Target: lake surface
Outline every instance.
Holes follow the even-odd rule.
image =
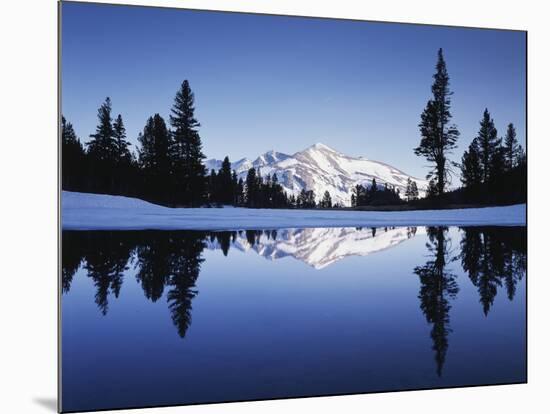
[[[447,227],[323,228],[229,232],[173,231],[62,231],[62,409],[68,411],[245,400],[457,386],[526,382],[526,227]]]

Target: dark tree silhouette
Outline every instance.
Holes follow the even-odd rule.
[[[87,143],[89,155],[98,161],[112,162],[116,157],[116,142],[114,137],[114,133],[111,114],[112,108],[111,100],[108,96],[98,110],[98,123],[95,134],[90,135],[91,140]]]
[[[62,258],[61,281],[61,285],[62,293],[66,294],[70,291],[71,285],[75,274],[80,267],[83,261],[85,253],[85,245],[81,236],[80,238],[81,233],[72,231],[62,231]]]
[[[126,138],[126,130],[123,121],[122,117],[119,113],[113,124],[113,134],[115,149],[115,159],[118,166],[130,163],[132,158],[129,148],[131,144]]]
[[[526,231],[525,227],[519,228],[483,227],[479,228],[473,227],[462,228],[461,253],[462,267],[478,290],[483,311],[486,316],[491,308],[500,287],[505,286],[508,298],[512,300],[515,294],[517,283],[524,277],[526,269]]]
[[[421,121],[419,125],[421,136],[421,140],[419,146],[414,149],[416,155],[425,157],[427,161],[433,164],[433,167],[427,175],[427,179],[434,179],[437,194],[443,194],[447,185],[450,181],[450,171],[451,167],[448,157],[451,152],[456,146],[456,141],[459,136],[459,132],[455,125],[449,125],[452,116],[450,110],[451,101],[450,98],[452,94],[449,88],[449,77],[443,55],[442,49],[439,49],[436,67],[436,72],[433,76],[434,80],[432,87],[432,91],[433,97],[428,102],[421,116]]]
[[[139,164],[142,171],[144,189],[150,197],[147,198],[160,202],[167,202],[173,199],[171,167],[171,158],[170,154],[172,143],[168,129],[164,120],[158,113],[153,116],[149,117],[142,133],[139,134],[138,139],[140,146],[138,154],[139,158]]]
[[[513,123],[508,124],[506,135],[504,139],[505,154],[506,168],[509,170],[513,168],[518,165],[518,159],[520,155],[520,146],[516,138],[517,134]]]
[[[485,109],[482,120],[480,122],[480,127],[477,138],[476,137],[479,146],[480,162],[482,178],[482,183],[488,183],[490,178],[493,167],[492,166],[493,160],[498,147],[500,146],[500,140],[497,135],[498,135],[497,129],[495,127],[494,122],[490,115],[489,111]]]
[[[433,325],[431,335],[437,368],[437,374],[441,377],[448,347],[448,336],[451,331],[449,313],[451,308],[450,300],[455,298],[459,290],[456,280],[456,276],[446,269],[448,265],[453,259],[450,253],[450,241],[446,235],[448,230],[444,227],[428,227],[427,232],[429,241],[426,245],[431,258],[425,265],[416,267],[413,272],[419,276],[421,285],[419,296],[421,309],[426,317],[427,322]]]
[[[206,234],[198,232],[194,232],[182,237],[178,237],[177,249],[170,256],[171,274],[169,283],[171,288],[167,295],[168,306],[170,310],[173,323],[176,327],[180,337],[184,338],[191,323],[192,300],[199,292],[194,288],[200,272],[201,264],[205,261],[202,257],[202,252],[205,247],[204,239]]]
[[[461,181],[464,187],[473,188],[479,185],[482,181],[482,173],[479,149],[478,140],[474,139],[469,146],[467,151],[465,151],[462,158],[461,171],[462,174]]]
[[[62,175],[62,188],[65,190],[78,190],[82,188],[84,184],[85,163],[85,153],[84,148],[75,132],[72,124],[66,121],[65,117],[62,117],[61,132]]]
[[[84,257],[85,263],[84,268],[88,273],[88,277],[92,278],[96,289],[95,302],[103,315],[107,314],[109,305],[108,300],[109,294],[113,294],[117,299],[123,282],[124,272],[129,269],[127,265],[135,245],[119,237],[118,232],[105,231],[107,232],[93,232],[89,234],[94,240],[89,242],[95,248],[88,248]]]
[[[173,128],[172,132],[173,142],[172,153],[173,169],[175,181],[176,202],[184,205],[199,206],[205,201],[206,191],[206,171],[202,161],[206,158],[202,151],[202,144],[198,129],[201,125],[195,118],[194,95],[190,88],[188,80],[184,80],[176,95],[170,118],[170,123]]]
[[[329,192],[327,191],[325,191],[323,197],[323,198],[320,203],[320,207],[323,208],[332,208],[332,200]]]

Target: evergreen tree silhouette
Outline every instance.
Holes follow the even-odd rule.
[[[513,123],[509,123],[507,127],[506,135],[504,140],[506,167],[509,170],[517,166],[518,162],[518,158],[520,147],[516,137],[517,136],[515,128]]]
[[[479,150],[482,182],[484,183],[488,183],[491,175],[493,160],[498,147],[500,146],[500,140],[497,135],[497,130],[494,125],[494,122],[490,115],[489,111],[485,109],[482,120],[480,122],[480,129],[476,138],[479,146]]]
[[[175,179],[175,186],[173,190],[177,193],[177,202],[185,205],[198,206],[204,202],[206,193],[206,171],[202,161],[206,158],[202,151],[202,144],[198,129],[201,125],[195,118],[194,95],[190,88],[188,80],[184,80],[176,95],[174,104],[171,110],[170,123],[172,127],[173,147],[173,168]]]
[[[131,144],[126,138],[126,130],[123,121],[122,117],[119,113],[113,124],[113,135],[115,147],[115,152],[116,162],[118,165],[129,164],[131,161],[131,154],[129,148]]]
[[[98,123],[95,134],[90,135],[91,140],[87,143],[89,155],[99,161],[114,161],[116,157],[116,142],[115,140],[111,114],[112,108],[111,100],[108,96],[98,110]]]
[[[461,171],[462,174],[461,181],[464,187],[471,188],[481,185],[482,179],[482,173],[479,149],[478,140],[474,139],[469,146],[467,151],[465,151],[462,158]]]
[[[180,237],[177,250],[170,257],[171,274],[169,284],[171,288],[167,295],[168,306],[170,310],[172,320],[180,337],[184,338],[192,321],[191,313],[192,309],[192,300],[199,293],[195,286],[200,273],[201,266],[204,261],[202,257],[202,252],[205,247],[204,240],[206,234],[198,232],[193,232],[184,237]]]
[[[500,287],[505,286],[508,299],[512,300],[515,294],[517,283],[523,278],[526,268],[526,232],[524,228],[484,228],[468,227],[462,229],[461,251],[462,267],[478,291],[484,315],[488,315]]]
[[[447,185],[450,181],[450,171],[451,167],[448,157],[451,152],[456,146],[456,142],[459,136],[459,132],[455,125],[449,125],[452,116],[450,110],[452,92],[449,87],[449,77],[443,55],[442,49],[439,49],[436,67],[436,72],[433,76],[434,80],[432,87],[432,93],[433,97],[428,102],[421,116],[421,121],[419,125],[421,136],[421,140],[419,146],[414,149],[415,155],[422,156],[429,162],[433,164],[431,171],[426,175],[428,180],[434,179],[435,187],[437,194],[443,194]]]
[[[62,171],[62,189],[75,191],[81,189],[84,185],[83,178],[84,180],[85,166],[85,153],[84,148],[75,132],[72,124],[66,121],[65,116],[62,117],[61,134]]]
[[[143,171],[144,183],[144,189],[147,193],[149,199],[162,202],[173,201],[173,184],[171,172],[171,156],[170,154],[172,143],[168,129],[164,120],[159,114],[156,114],[148,119],[142,133],[139,134],[138,139],[140,146],[138,153],[140,167]]]
[[[428,323],[432,324],[431,336],[435,353],[437,375],[441,377],[448,347],[448,336],[451,331],[449,313],[451,308],[450,301],[455,298],[459,290],[455,275],[446,269],[449,263],[454,260],[450,255],[449,240],[446,234],[448,230],[444,227],[428,227],[427,232],[429,240],[426,246],[430,254],[431,260],[427,261],[425,265],[416,267],[413,272],[419,276],[421,285],[419,296],[421,309],[425,316]]]
[[[89,234],[93,239],[93,247],[86,250],[84,269],[88,271],[88,276],[92,279],[96,288],[95,302],[103,315],[107,314],[109,306],[108,299],[109,294],[113,294],[117,299],[123,282],[123,273],[129,269],[127,265],[134,247],[132,243],[120,238],[118,232],[106,231],[108,232],[96,232]]]

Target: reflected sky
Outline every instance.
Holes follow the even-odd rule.
[[[371,229],[301,229],[230,232],[164,231],[63,231],[62,308],[63,410],[79,410],[379,391],[525,381],[525,301],[526,227],[410,228],[400,227]]]

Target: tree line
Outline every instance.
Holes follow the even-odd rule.
[[[354,187],[351,197],[351,207],[357,207],[371,205],[385,205],[402,203],[399,189],[389,185],[386,183],[382,185],[377,184],[376,179],[374,178],[369,186],[357,185]]]
[[[195,207],[199,206],[230,205],[254,208],[332,208],[333,204],[329,192],[325,193],[318,204],[314,191],[304,189],[296,196],[287,194],[279,183],[276,173],[262,177],[259,169],[250,168],[245,179],[239,178],[232,168],[229,158],[225,157],[219,170],[206,171],[201,139],[198,129],[201,125],[195,117],[194,95],[186,79],[176,94],[169,118],[169,125],[158,112],[148,118],[143,129],[138,136],[139,147],[131,151],[122,116],[118,114],[113,120],[112,102],[108,96],[98,109],[98,122],[95,133],[91,134],[89,141],[82,143],[76,134],[73,125],[63,117],[61,126],[62,146],[62,186],[64,190],[131,196],[166,205]]]
[[[111,99],[107,97],[97,111],[98,123],[89,141],[82,143],[76,134],[72,124],[62,117],[61,129],[62,143],[62,186],[64,190],[100,193],[138,197],[149,201],[172,206],[234,205],[255,208],[338,208],[344,206],[333,202],[331,194],[327,190],[318,198],[314,191],[305,188],[297,195],[286,193],[275,174],[262,177],[260,170],[251,168],[243,181],[232,169],[229,158],[225,157],[219,170],[206,171],[198,120],[195,116],[195,98],[188,81],[184,80],[176,94],[171,110],[168,123],[157,113],[149,117],[137,138],[140,146],[132,151],[121,114],[113,116]],[[442,205],[453,203],[491,203],[524,202],[526,198],[527,161],[525,151],[519,143],[513,123],[509,123],[504,137],[500,137],[488,109],[484,111],[478,132],[463,155],[460,163],[453,162],[450,157],[460,135],[456,125],[452,124],[450,79],[442,49],[439,49],[431,88],[432,94],[421,115],[419,126],[421,139],[413,153],[426,159],[430,166],[427,188],[419,189],[415,181],[409,179],[403,194],[393,186],[377,184],[375,178],[371,184],[353,186],[351,190],[351,207],[410,203],[417,205],[438,201]],[[455,166],[459,168],[462,187],[458,190],[448,191]],[[421,191],[425,192],[425,200],[419,200]]]
[[[453,93],[450,89],[450,79],[444,58],[442,49],[439,49],[432,88],[432,96],[421,115],[421,121],[419,125],[421,139],[419,145],[414,150],[416,155],[424,157],[430,164],[430,170],[426,177],[430,181],[426,193],[426,197],[445,199],[445,194],[451,179],[454,165],[460,168],[462,188],[446,199],[473,202],[517,202],[526,200],[526,154],[516,137],[516,131],[513,123],[509,123],[504,138],[499,138],[496,128],[488,110],[484,110],[478,134],[464,153],[459,164],[452,162],[450,156],[460,135],[457,126],[451,123],[451,97]]]

